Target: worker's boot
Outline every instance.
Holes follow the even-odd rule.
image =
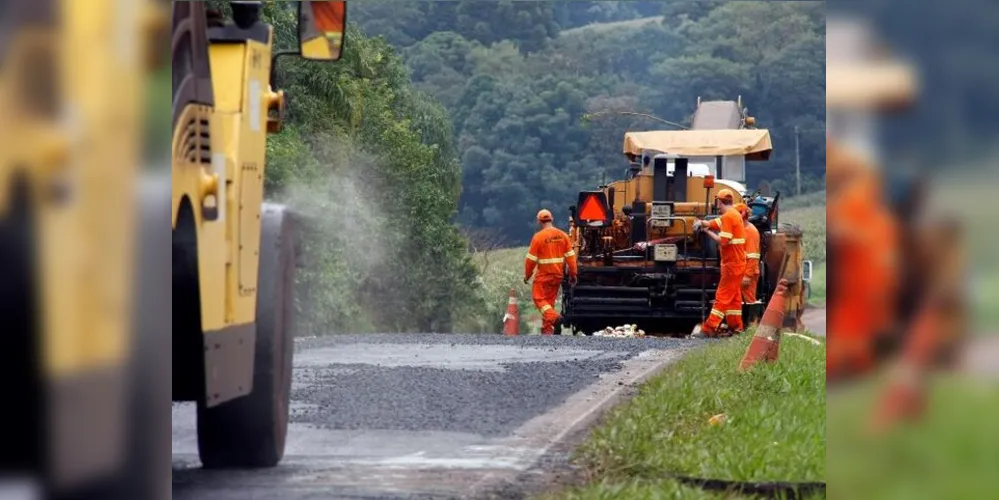
[[[705,338],[706,334],[703,331],[702,327],[702,323],[697,323],[689,336],[691,338]]]
[[[695,327],[693,331],[690,336],[690,338],[698,339],[709,338],[718,338],[721,336],[719,330],[710,328],[703,323],[698,323]]]
[[[718,338],[725,338],[733,336],[733,332],[726,323],[724,323],[718,327],[718,331],[712,336]]]

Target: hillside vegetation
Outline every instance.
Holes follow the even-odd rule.
[[[382,35],[402,52],[416,87],[435,97],[449,111],[463,176],[458,221],[462,226],[494,231],[512,246],[526,244],[532,231],[533,216],[540,207],[552,209],[556,218],[563,221],[578,191],[621,176],[626,167],[620,149],[625,130],[671,128],[660,122],[619,113],[642,112],[674,122],[687,123],[698,98],[735,100],[739,95],[761,126],[771,130],[775,151],[772,160],[755,165],[748,174],[751,187],[768,180],[775,189],[793,193],[794,129],[798,126],[804,192],[824,189],[824,53],[825,14],[823,2],[727,2],[690,0],[667,2],[366,2],[357,4],[351,15],[369,35]]]
[[[533,217],[539,207],[551,208],[560,221],[579,189],[621,175],[620,139],[625,129],[649,127],[606,111],[644,111],[682,122],[698,96],[731,99],[741,93],[755,115],[772,129],[778,152],[770,169],[755,169],[778,188],[789,164],[789,125],[800,125],[805,180],[817,182],[812,166],[823,163],[822,132],[807,132],[823,124],[822,10],[814,5],[748,3],[724,6],[716,2],[538,2],[394,2],[351,3],[344,59],[329,64],[279,58],[276,84],[287,92],[288,107],[284,129],[268,141],[265,186],[268,199],[289,204],[301,216],[303,252],[296,301],[299,334],[388,331],[497,331],[509,287],[522,282],[515,264],[512,279],[504,266],[482,270],[468,249],[523,245],[533,231]],[[296,35],[293,3],[265,1],[265,19],[275,25],[278,50],[295,47]],[[596,26],[593,37],[564,29],[660,16],[665,22]],[[775,17],[783,18],[778,30],[765,21]],[[211,6],[227,10],[227,2],[212,1]]]
[[[354,23],[348,26],[344,57],[336,63],[318,63],[289,58],[278,59],[277,86],[287,92],[289,105],[283,130],[268,140],[265,186],[268,199],[286,203],[301,216],[301,245],[303,253],[296,294],[298,334],[307,335],[337,332],[420,331],[452,332],[453,319],[480,310],[477,271],[467,251],[466,241],[452,223],[461,187],[461,174],[448,115],[438,103],[415,90],[401,58],[386,41],[364,36]],[[294,48],[297,43],[296,14],[291,2],[267,1],[263,18],[275,26],[278,50]],[[210,7],[228,10],[228,2],[210,2]]]

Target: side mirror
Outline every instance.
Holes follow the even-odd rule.
[[[812,279],[812,263],[810,260],[802,261],[802,281],[806,282],[810,282]]]
[[[308,60],[331,61],[339,60],[342,54],[346,22],[346,1],[312,1],[306,0],[299,2],[299,41],[301,57]]]

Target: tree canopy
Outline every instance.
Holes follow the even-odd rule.
[[[670,128],[659,122],[620,112],[645,113],[673,122],[688,123],[698,98],[734,100],[740,95],[761,128],[770,128],[776,152],[769,162],[757,163],[747,173],[751,187],[765,181],[789,195],[795,188],[795,126],[798,134],[804,191],[824,189],[825,55],[823,2],[730,2],[685,0],[673,2],[363,2],[351,14],[367,34],[379,35],[401,50],[415,86],[437,99],[449,112],[463,175],[458,218],[460,225],[497,231],[511,244],[525,244],[534,229],[533,216],[539,208],[550,208],[562,224],[579,191],[622,176],[627,165],[619,149],[624,131]]]
[[[298,318],[301,332],[358,331],[453,331],[455,318],[467,310],[477,308],[477,272],[468,255],[466,242],[453,224],[461,185],[461,171],[448,115],[441,105],[412,87],[409,74],[397,52],[383,39],[365,37],[354,24],[349,24],[343,59],[332,64],[288,58],[278,59],[277,86],[287,93],[289,105],[283,130],[267,141],[266,192],[269,198],[286,202],[301,216],[303,257],[298,286]],[[278,48],[290,48],[297,44],[295,11],[284,2],[266,1],[264,18],[275,26]]]

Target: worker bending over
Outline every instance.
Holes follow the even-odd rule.
[[[746,204],[741,203],[736,206],[737,211],[741,214],[746,237],[745,251],[746,259],[746,267],[744,276],[742,280],[742,299],[744,303],[753,303],[757,302],[757,291],[760,272],[761,244],[759,231],[749,220],[750,210]]]
[[[694,224],[695,230],[708,229],[705,233],[719,244],[721,257],[721,276],[716,292],[715,300],[706,322],[702,325],[701,332],[708,336],[718,336],[721,323],[724,319],[731,332],[741,333],[743,329],[742,318],[742,280],[746,269],[745,232],[742,218],[734,207],[734,193],[728,189],[722,189],[715,195],[715,204],[722,216],[707,222],[698,219]]]
[[[574,285],[577,280],[577,260],[568,234],[553,226],[551,212],[544,209],[538,212],[537,219],[540,229],[533,237],[525,261],[525,284],[529,282],[533,273],[537,270],[532,289],[533,302],[542,314],[542,334],[551,336],[554,332],[554,327],[560,316],[554,308],[563,279],[566,261],[568,262],[570,283]]]

